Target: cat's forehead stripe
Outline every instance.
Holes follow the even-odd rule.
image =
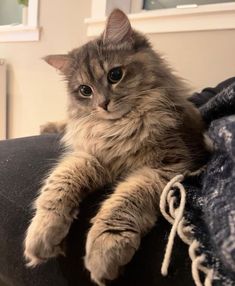
[[[106,71],[107,71],[105,68],[105,59],[102,52],[100,48],[96,46],[92,46],[94,47],[90,50],[91,57],[90,55],[90,61],[89,63],[95,77],[95,79],[99,81],[103,76]]]
[[[79,58],[81,63],[79,67],[79,73],[77,74],[77,78],[80,82],[82,79],[83,83],[87,84],[96,82],[101,80],[105,72],[104,67],[103,58],[99,51],[92,46],[91,47],[87,46],[86,49],[83,49],[80,54]]]
[[[90,63],[91,63],[91,60],[93,56],[89,51],[88,49],[87,53],[86,62],[86,68],[88,76],[91,81],[95,81],[95,77],[96,78],[94,74],[94,70]]]
[[[99,60],[96,58],[92,58],[94,59],[91,59],[89,64],[91,69],[92,69],[97,79],[101,78],[103,76],[104,72],[104,71]]]

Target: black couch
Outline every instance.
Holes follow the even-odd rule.
[[[73,224],[67,240],[67,256],[54,259],[34,269],[27,269],[23,257],[23,246],[24,234],[32,216],[31,204],[35,197],[40,186],[42,179],[55,162],[61,151],[58,135],[44,135],[10,140],[0,142],[0,281],[10,286],[73,286],[80,285],[85,286],[94,285],[89,278],[89,274],[85,269],[83,263],[84,249],[86,234],[89,227],[89,220],[96,212],[100,202],[109,191],[109,187],[99,191],[86,199],[82,204],[79,219]],[[187,248],[180,240],[176,240],[172,261],[168,277],[161,276],[160,271],[161,264],[170,227],[164,219],[160,218],[155,227],[143,240],[140,248],[132,261],[126,268],[123,274],[117,281],[111,283],[111,285],[145,286],[165,286],[169,285],[188,286],[193,285],[190,268],[191,264],[187,254]]]

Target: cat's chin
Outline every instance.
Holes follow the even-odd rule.
[[[107,111],[101,108],[97,108],[94,113],[95,113],[96,116],[102,119],[113,120],[121,119],[124,116],[130,112],[131,110],[130,108],[117,111]]]

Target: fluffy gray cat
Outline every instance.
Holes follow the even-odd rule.
[[[92,225],[87,236],[85,266],[90,271],[91,277],[97,284],[104,285],[106,279],[113,280],[118,276],[120,268],[129,262],[138,248],[142,237],[154,227],[159,211],[159,197],[166,183],[177,174],[198,169],[205,161],[207,153],[203,138],[203,124],[199,113],[187,99],[188,91],[181,80],[175,76],[162,58],[152,49],[151,45],[144,35],[132,29],[127,17],[121,10],[114,10],[108,18],[105,30],[100,37],[65,55],[52,55],[45,58],[48,63],[58,69],[63,73],[68,84],[69,97],[68,116],[63,142],[66,147],[66,151],[46,180],[35,203],[35,214],[27,231],[25,242],[25,256],[30,266],[34,266],[62,253],[61,243],[67,235],[73,220],[79,216],[79,205],[83,198],[108,183],[113,184],[114,190],[111,196],[103,202],[97,214],[92,220]]]

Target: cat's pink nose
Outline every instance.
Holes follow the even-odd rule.
[[[108,98],[107,100],[103,101],[97,105],[107,111],[108,107],[108,105],[110,101]]]

